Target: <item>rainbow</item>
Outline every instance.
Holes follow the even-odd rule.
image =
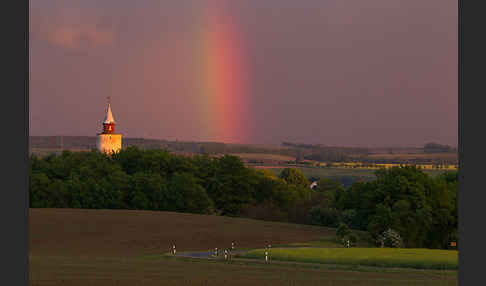
[[[227,2],[223,1],[208,1],[208,5],[199,24],[199,40],[202,45],[197,47],[198,58],[202,58],[200,73],[197,77],[200,82],[201,116],[203,127],[201,131],[206,141],[214,141],[230,143],[242,143],[248,140],[250,123],[247,122],[248,96],[247,92],[248,80],[244,64],[240,34],[237,29],[233,19],[224,5]]]

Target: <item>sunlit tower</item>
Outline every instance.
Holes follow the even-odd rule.
[[[111,108],[110,97],[107,97],[107,109],[105,118],[103,122],[103,132],[98,134],[97,135],[97,148],[100,152],[108,154],[116,153],[120,151],[122,146],[122,134],[115,134],[115,122]]]

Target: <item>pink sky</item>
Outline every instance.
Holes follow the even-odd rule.
[[[353,146],[420,145],[432,141],[456,146],[458,141],[457,54],[457,1],[443,0],[420,1],[378,0],[308,0],[304,1],[286,0],[246,1],[226,1],[225,18],[232,20],[240,58],[244,60],[245,72],[244,91],[235,92],[246,113],[240,121],[250,133],[227,140],[242,143],[278,143],[285,141]],[[93,136],[100,131],[105,109],[106,96],[110,96],[118,131],[126,137],[144,137],[174,140],[220,140],[217,135],[210,135],[201,102],[206,102],[200,79],[204,77],[200,64],[204,58],[201,42],[205,36],[200,29],[210,2],[215,5],[224,0],[132,1],[67,1],[40,0],[31,2],[30,29],[30,135],[78,135]],[[221,106],[208,106],[216,113],[221,112]],[[217,130],[222,122],[211,122]],[[242,73],[235,67],[232,74]],[[244,127],[234,125],[236,131]]]

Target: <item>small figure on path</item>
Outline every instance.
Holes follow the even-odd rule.
[[[215,256],[218,256],[218,250],[219,249],[215,248]]]
[[[173,245],[172,251],[175,256],[176,253],[176,247],[177,246]]]
[[[268,262],[268,251],[265,251],[265,261]]]
[[[228,257],[228,255],[227,250],[224,251],[224,257],[226,261]]]
[[[232,251],[233,250],[235,249],[234,244],[234,242],[232,242],[231,247]]]

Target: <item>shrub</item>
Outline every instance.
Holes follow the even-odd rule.
[[[337,229],[336,234],[340,239],[342,239],[350,234],[350,230],[348,226],[346,225],[347,224],[341,223]]]
[[[341,216],[344,223],[354,228],[357,224],[355,223],[357,215],[356,210],[352,209],[349,209],[342,211]]]
[[[334,208],[326,208],[318,206],[317,206],[310,209],[309,213],[311,224],[324,226],[331,227],[337,227],[339,222],[339,212]]]
[[[348,237],[349,241],[353,244],[356,244],[358,240],[358,238],[356,234],[352,233],[348,235]]]
[[[403,247],[403,241],[400,235],[397,231],[394,230],[389,228],[389,229],[384,232],[383,233],[382,237],[384,246],[389,247],[395,248],[399,248]]]

